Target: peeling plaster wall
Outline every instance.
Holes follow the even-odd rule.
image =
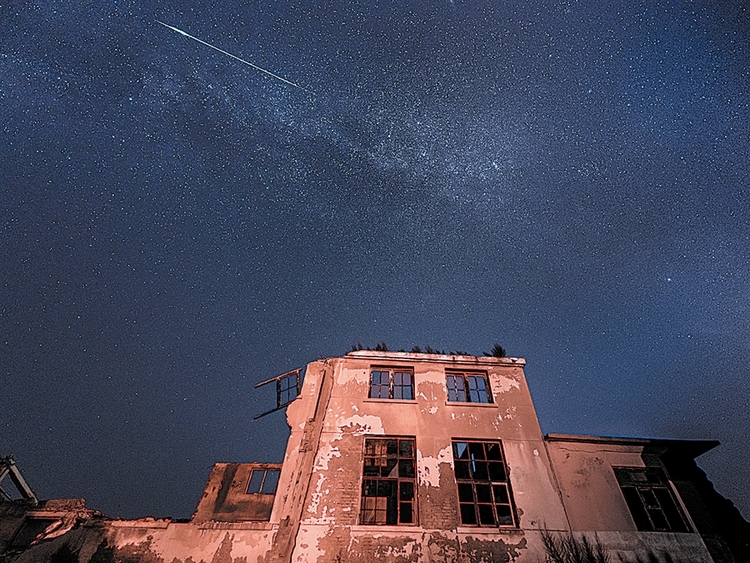
[[[14,563],[35,563],[63,561],[76,561],[83,563],[244,563],[256,562],[271,548],[272,530],[253,529],[251,524],[228,524],[207,528],[192,524],[145,519],[133,521],[110,521],[76,528],[64,536],[36,545],[22,554]]]
[[[541,546],[536,529],[545,523],[553,529],[567,530],[565,515],[554,483],[544,442],[523,373],[524,360],[404,354],[360,352],[330,360],[334,381],[325,409],[318,448],[313,466],[293,558],[295,562],[353,561],[538,561],[539,551],[527,555],[530,544]],[[502,440],[508,462],[520,529],[474,528],[460,526],[452,455],[451,440],[460,439]],[[414,436],[416,440],[418,524],[413,526],[359,526],[364,436]],[[446,369],[475,370],[488,373],[494,403],[490,404],[448,403],[445,381]],[[414,370],[415,400],[368,399],[371,367],[410,367]],[[290,423],[294,440],[296,413],[290,413]]]

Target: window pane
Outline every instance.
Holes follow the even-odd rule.
[[[502,458],[500,451],[499,443],[487,443],[486,446],[486,456],[488,460],[501,460]]]
[[[403,459],[399,461],[399,472],[398,477],[414,477],[414,465],[412,460],[403,460]]]
[[[474,504],[461,504],[460,506],[461,520],[462,524],[475,525],[477,524]]]
[[[408,372],[394,372],[394,385],[400,389],[404,396],[403,398],[410,398],[411,390],[413,386],[412,377],[412,373]],[[409,397],[405,396],[409,394]]]
[[[472,484],[462,483],[458,483],[459,502],[474,502],[474,493]]]
[[[371,379],[370,398],[389,398],[389,372],[376,370],[371,372]]]
[[[465,442],[453,442],[454,458],[459,459],[468,459],[469,457],[468,448],[468,444]]]
[[[248,486],[247,491],[248,494],[255,494],[260,493],[265,470],[253,470],[251,476]]]
[[[505,473],[504,464],[501,462],[496,462],[492,463],[489,463],[489,472],[490,480],[494,482],[503,482],[507,481]]]
[[[399,498],[403,501],[408,500],[414,500],[414,486],[413,482],[407,481],[402,481],[400,484],[400,494]]]
[[[446,375],[446,383],[448,391],[448,400],[456,402],[466,402],[466,394],[464,384],[463,376]]]
[[[488,395],[486,389],[486,383],[483,376],[468,376],[467,380],[469,389],[470,399],[471,402],[484,403],[488,403]]]
[[[412,503],[402,502],[400,504],[400,514],[399,519],[400,523],[407,523],[409,524],[413,522],[412,511]]]
[[[389,457],[394,456],[398,456],[398,440],[386,440],[386,452]]]
[[[651,508],[658,507],[659,505],[653,492],[651,489],[639,489],[640,494],[646,508]]]
[[[496,507],[498,519],[498,525],[513,525],[513,520],[510,506],[497,505]]]
[[[401,440],[399,443],[399,454],[401,457],[414,458],[413,451],[413,440]]]
[[[267,470],[265,479],[263,484],[262,493],[265,494],[275,494],[277,486],[279,477],[279,470]]]
[[[494,485],[493,490],[496,503],[501,504],[509,504],[509,497],[507,489],[504,485]]]
[[[669,528],[667,521],[661,509],[653,508],[648,510],[649,515],[653,524],[655,530],[660,531],[667,531]]]
[[[469,448],[471,459],[477,459],[481,460],[485,459],[484,444],[475,442],[469,442]]]
[[[654,490],[663,511],[668,521],[670,530],[676,532],[687,532],[689,531],[677,507],[670,491],[664,488]]]
[[[479,504],[478,506],[480,518],[480,523],[483,525],[494,525],[495,521],[493,508],[491,504]]]
[[[472,462],[472,477],[476,480],[483,481],[487,481],[489,480],[487,464],[486,462]]]
[[[627,503],[636,526],[638,530],[645,531],[653,531],[652,526],[639,495],[635,488],[629,487],[623,487],[622,491]]]
[[[489,503],[493,502],[490,486],[488,485],[483,485],[477,484],[476,487],[477,502],[484,503]]]
[[[398,460],[394,458],[388,458],[386,464],[382,469],[381,476],[394,478],[398,476],[397,468],[398,466]]]
[[[455,470],[455,474],[457,479],[470,479],[471,477],[469,470],[469,462],[465,461],[454,461]]]
[[[377,496],[377,485],[378,481],[372,480],[363,480],[362,491],[363,496],[369,497],[372,496]]]

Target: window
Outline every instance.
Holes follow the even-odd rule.
[[[415,442],[413,438],[366,438],[365,443],[360,524],[384,525],[411,524],[416,523],[415,499]]]
[[[478,373],[451,373],[446,375],[446,382],[448,393],[448,402],[454,402],[491,403],[492,401],[486,374]]]
[[[402,399],[411,400],[414,398],[413,385],[413,374],[412,370],[396,369],[378,368],[372,370],[371,374],[369,398]]]
[[[455,475],[457,484],[461,523],[465,525],[496,526],[511,526],[515,525],[508,474],[500,442],[452,441]]]
[[[276,407],[261,414],[255,415],[254,418],[257,419],[285,407],[293,401],[299,396],[301,389],[301,368],[297,369],[261,382],[255,385],[255,389],[271,383],[275,383],[276,391]]]
[[[664,471],[660,468],[613,468],[616,477],[637,528],[641,531],[690,532],[685,519],[673,495]]]
[[[275,494],[279,478],[280,470],[278,469],[253,469],[246,492],[248,494]]]

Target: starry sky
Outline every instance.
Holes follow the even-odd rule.
[[[719,439],[722,445],[698,459],[718,489],[750,517],[750,156],[750,15],[744,2],[590,1],[219,2],[213,1],[0,2],[0,455],[13,454],[29,483],[41,498],[79,497],[111,516],[191,516],[213,462],[281,461],[288,432],[282,412],[252,421],[275,403],[272,391],[253,384],[313,361],[384,341],[394,351],[419,346],[481,355],[496,343],[528,362],[526,372],[544,432],[620,436]],[[301,86],[294,87],[156,23],[164,22]]]

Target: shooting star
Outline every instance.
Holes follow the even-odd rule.
[[[158,23],[178,33],[196,41],[219,52],[239,61],[244,64],[249,66],[283,82],[290,85],[308,92],[313,93],[312,91],[271,72],[245,60],[219,48],[185,32],[177,28],[157,20]]]

